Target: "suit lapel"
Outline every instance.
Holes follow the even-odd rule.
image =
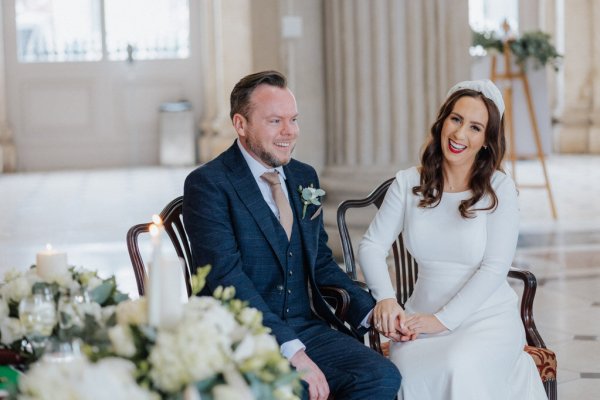
[[[302,219],[303,205],[300,193],[297,191],[299,186],[307,187],[311,182],[302,181],[306,175],[288,165],[284,169],[286,177],[286,183],[291,204],[294,210],[295,218],[295,223],[299,224],[299,229],[304,245],[306,259],[310,267],[311,275],[314,273],[314,268],[316,260],[317,242],[318,238],[317,231],[319,224],[318,219],[310,221],[310,216],[311,206],[307,211],[306,215]]]
[[[237,146],[236,142],[226,153],[224,161],[231,171],[228,175],[229,179],[242,202],[246,206],[255,222],[276,254],[282,269],[285,263],[287,244],[283,247],[275,223],[272,212],[265,202],[261,192],[248,166]]]

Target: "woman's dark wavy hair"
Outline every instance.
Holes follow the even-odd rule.
[[[421,197],[418,207],[435,207],[440,203],[444,189],[443,158],[441,136],[443,124],[452,111],[459,98],[466,96],[482,99],[488,111],[488,121],[485,131],[485,138],[484,142],[488,149],[482,148],[476,156],[469,180],[469,188],[472,193],[471,197],[461,202],[458,208],[462,218],[475,218],[475,211],[496,210],[498,199],[491,185],[491,178],[496,170],[503,171],[501,165],[506,149],[504,130],[504,118],[500,116],[498,109],[494,102],[477,91],[466,89],[461,89],[450,95],[440,109],[437,118],[430,131],[430,136],[421,158],[420,185],[413,187],[412,192]],[[476,203],[486,195],[490,196],[490,202],[488,206],[483,208],[473,208]]]

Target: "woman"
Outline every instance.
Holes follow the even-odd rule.
[[[533,360],[523,349],[525,342],[524,329],[518,313],[518,296],[508,285],[506,277],[516,250],[519,212],[515,184],[502,170],[501,164],[505,151],[504,122],[504,102],[498,89],[490,80],[461,82],[452,88],[440,110],[421,160],[422,165],[398,172],[381,207],[359,246],[359,260],[367,283],[377,303],[373,313],[373,322],[379,331],[393,340],[389,357],[398,367],[403,378],[399,394],[399,400],[484,399],[547,399]],[[387,252],[401,231],[408,249],[419,263],[419,275],[414,291],[403,310],[397,302],[386,264]]]

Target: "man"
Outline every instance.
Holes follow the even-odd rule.
[[[211,264],[213,269],[207,278],[206,295],[219,286],[235,286],[237,296],[262,311],[264,324],[271,329],[281,347],[282,353],[301,374],[307,385],[310,399],[326,400],[331,392],[338,399],[394,399],[401,379],[395,365],[360,343],[327,306],[319,290],[320,285],[344,288],[351,296],[349,322],[357,334],[365,333],[370,312],[374,306],[373,298],[352,282],[333,260],[323,225],[323,216],[314,204],[306,206],[297,188],[320,187],[314,168],[290,158],[299,134],[298,113],[294,96],[287,87],[285,77],[276,71],[266,71],[247,76],[238,82],[231,94],[231,119],[239,138],[229,149],[212,161],[192,172],[185,181],[183,212],[185,227],[190,239],[195,266]]]

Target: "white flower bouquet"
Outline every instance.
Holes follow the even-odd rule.
[[[106,324],[113,313],[113,306],[127,299],[127,295],[119,291],[114,276],[104,280],[94,271],[71,267],[62,274],[45,277],[38,273],[36,266],[32,266],[28,271],[12,270],[6,273],[0,287],[0,348],[12,350],[20,356],[22,361],[27,364],[36,360],[41,356],[43,349],[37,349],[31,345],[30,330],[30,322],[23,313],[23,303],[32,295],[43,293],[48,303],[47,336],[60,336],[61,339],[66,340],[77,337],[87,341],[98,340],[102,332],[100,328]],[[107,336],[104,340],[109,341]]]
[[[140,385],[153,391],[163,399],[181,399],[182,393],[198,393],[202,399],[253,399],[294,400],[300,398],[293,393],[300,388],[299,375],[292,370],[288,361],[281,356],[276,340],[262,324],[262,314],[257,310],[234,298],[234,288],[218,288],[212,297],[192,297],[185,306],[182,319],[175,327],[167,329],[149,327],[145,319],[147,303],[144,298],[123,302],[116,307],[116,324],[108,330],[112,354],[132,361],[137,367],[137,378]],[[105,354],[100,354],[98,358],[102,358]]]
[[[18,399],[33,400],[75,398],[83,400],[112,399],[189,400],[193,399],[228,400],[298,400],[297,392],[301,388],[299,374],[292,370],[288,361],[280,354],[278,344],[267,328],[262,325],[262,314],[234,297],[234,288],[218,288],[212,297],[193,297],[185,304],[181,320],[172,327],[153,327],[148,324],[148,301],[143,297],[135,300],[117,301],[123,299],[115,292],[103,291],[105,299],[111,306],[104,307],[98,315],[84,319],[97,321],[95,335],[87,335],[86,329],[77,331],[81,334],[83,355],[67,362],[52,360],[48,354],[29,366],[28,371],[20,378]],[[14,303],[32,289],[29,280],[38,281],[27,273],[22,275],[29,283],[12,283],[16,278],[8,280],[0,289],[1,294]],[[193,293],[199,293],[210,267],[204,267],[192,279]],[[81,282],[80,277],[74,277],[73,281]],[[21,285],[30,289],[20,289]]]

